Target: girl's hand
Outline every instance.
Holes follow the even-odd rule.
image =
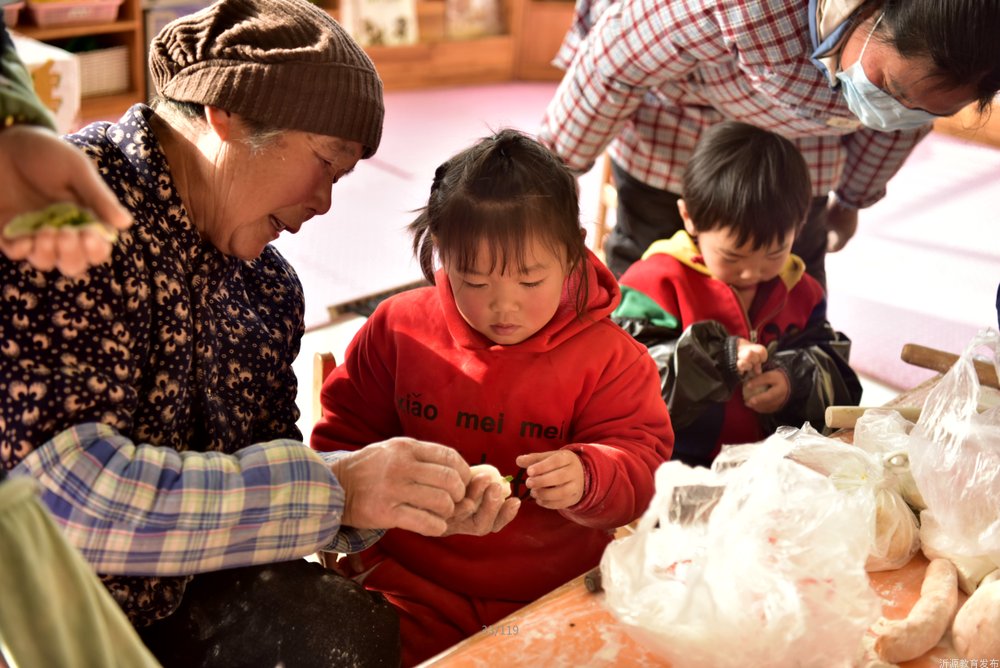
[[[562,449],[557,451],[520,455],[516,460],[516,464],[526,470],[527,477],[526,486],[539,506],[550,509],[562,509],[571,507],[579,502],[584,492],[584,466],[577,453]]]
[[[772,369],[754,377],[743,384],[743,395],[746,406],[757,413],[766,414],[773,413],[781,409],[787,401],[790,391],[790,385],[786,374],[781,369]]]
[[[762,345],[753,343],[746,339],[740,338],[737,345],[737,371],[742,375],[756,376],[762,373],[762,364],[767,361],[767,349]]]

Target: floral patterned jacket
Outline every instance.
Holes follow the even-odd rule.
[[[121,234],[111,261],[74,280],[0,257],[0,468],[11,469],[30,452],[64,430],[89,422],[104,423],[133,441],[188,451],[232,453],[251,444],[282,438],[301,440],[294,401],[297,385],[291,365],[303,335],[303,293],[294,271],[274,248],[267,246],[260,257],[250,262],[226,256],[199,237],[175,189],[171,174],[149,123],[153,110],[136,104],[116,123],[98,122],[67,138],[91,155],[105,179],[136,219],[133,228]],[[188,578],[105,577],[106,583],[137,626],[169,614],[177,605]]]

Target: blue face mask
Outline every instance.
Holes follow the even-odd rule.
[[[934,120],[937,116],[923,110],[909,108],[870,82],[861,64],[863,55],[870,39],[882,17],[876,21],[864,44],[856,62],[845,70],[837,73],[836,78],[841,82],[841,91],[848,106],[862,124],[870,128],[886,132],[911,129],[925,125]]]

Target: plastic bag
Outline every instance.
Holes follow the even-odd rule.
[[[854,496],[866,514],[859,521],[863,522],[869,537],[869,556],[865,565],[868,571],[896,570],[908,563],[920,548],[920,536],[918,519],[900,493],[900,481],[895,464],[889,464],[897,455],[891,454],[873,453],[838,440],[823,436],[807,424],[800,429],[781,427],[772,437],[761,443],[733,446],[723,449],[712,467],[720,469],[736,465],[761,448],[774,449],[778,443],[785,443],[788,457],[829,478],[841,493]]]
[[[909,435],[914,425],[893,409],[868,409],[858,420],[854,429],[853,444],[874,455],[881,456],[887,477],[892,477],[892,487],[897,490],[916,514],[927,507],[917,487],[910,468],[908,451]]]
[[[1000,355],[1000,334],[991,329],[984,329],[974,338],[955,364],[929,393],[918,421],[911,434],[908,446],[911,471],[923,498],[941,530],[933,535],[933,548],[941,552],[965,556],[1000,555],[1000,406],[978,413],[981,389],[973,362],[975,352],[980,349],[988,349],[995,367]]]
[[[930,560],[937,558],[947,559],[955,565],[958,577],[958,583],[961,590],[970,595],[977,589],[985,576],[1000,568],[1000,555],[996,555],[992,558],[988,556],[962,556],[940,550],[935,546],[949,543],[947,536],[941,537],[942,529],[931,511],[924,510],[920,516],[920,534],[924,555]]]
[[[656,494],[633,534],[608,546],[601,563],[606,602],[615,616],[647,647],[679,666],[850,666],[863,655],[862,641],[867,629],[879,617],[880,607],[863,567],[869,548],[869,535],[859,517],[868,513],[855,497],[840,493],[829,479],[785,457],[784,447],[759,449],[740,465],[721,471],[691,468],[676,460],[662,465],[656,473]]]

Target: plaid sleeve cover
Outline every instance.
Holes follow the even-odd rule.
[[[283,439],[246,447],[235,454],[178,452],[170,448],[135,444],[104,424],[88,423],[64,431],[28,455],[12,473],[31,475],[41,483],[44,500],[71,542],[98,572],[120,575],[182,575],[299,558],[321,549],[345,552],[363,549],[379,538],[380,532],[339,529],[345,494],[323,459],[302,443]]]

